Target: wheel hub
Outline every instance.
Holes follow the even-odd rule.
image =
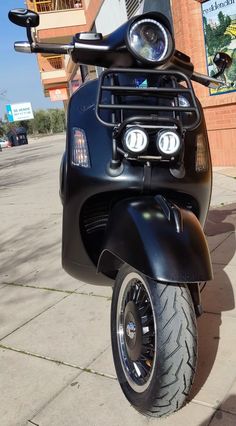
[[[131,321],[127,324],[126,328],[126,332],[127,336],[131,339],[134,339],[136,336],[136,326],[135,322]]]
[[[130,301],[126,306],[124,316],[124,322],[125,340],[127,351],[129,356],[132,361],[136,361],[140,357],[142,345],[142,331],[140,318],[135,304],[134,302]]]

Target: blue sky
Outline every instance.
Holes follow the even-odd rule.
[[[0,95],[0,117],[4,117],[5,111],[5,105],[8,103],[31,102],[34,110],[52,108],[57,107],[62,108],[63,106],[62,102],[51,102],[49,98],[45,98],[42,89],[36,55],[32,54],[23,54],[14,51],[14,42],[19,41],[26,40],[26,32],[24,28],[12,24],[8,19],[8,11],[14,8],[25,7],[24,0],[0,0],[0,93],[6,90],[6,96],[7,100],[3,100]]]

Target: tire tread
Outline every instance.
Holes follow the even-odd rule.
[[[187,285],[183,284],[178,285],[159,283],[142,276],[149,284],[149,289],[152,293],[152,297],[158,330],[157,337],[157,357],[158,361],[157,372],[154,383],[145,391],[147,395],[143,396],[134,392],[127,382],[119,376],[119,365],[116,369],[121,386],[126,396],[131,403],[138,411],[150,417],[165,417],[173,413],[184,405],[189,394],[196,370],[197,356],[197,335],[196,318],[191,295]],[[122,272],[118,274],[120,281],[132,269],[126,266]],[[117,357],[114,353],[114,343],[113,345],[113,355],[116,364]]]

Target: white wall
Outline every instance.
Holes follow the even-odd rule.
[[[37,28],[37,32],[39,30],[50,29],[73,26],[84,25],[86,24],[86,20],[84,10],[76,9],[72,9],[68,10],[48,12],[47,12],[40,14],[40,24]]]
[[[96,32],[100,32],[104,35],[109,34],[125,22],[127,21],[127,17],[125,5],[125,0],[105,0],[100,10],[95,22],[96,24]]]

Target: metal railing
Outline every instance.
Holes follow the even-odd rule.
[[[83,8],[83,5],[82,0],[29,0],[28,2],[30,8],[39,13],[57,11],[72,9],[79,9]]]
[[[41,63],[40,67],[41,71],[45,71],[46,72],[51,71],[64,69],[64,60],[63,56],[59,55],[52,55],[54,56],[41,57]]]
[[[55,69],[63,69],[64,67],[64,60],[62,56],[50,56],[52,57],[48,57],[47,59],[51,67]]]

